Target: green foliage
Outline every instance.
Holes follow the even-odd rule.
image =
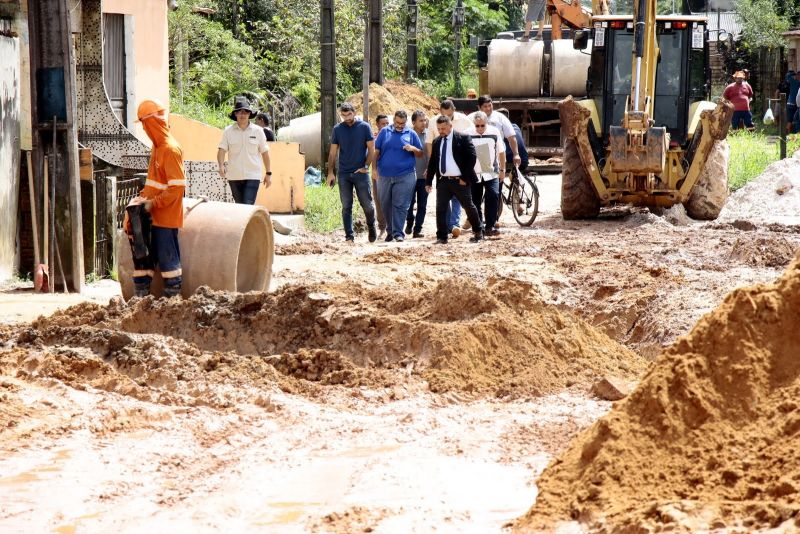
[[[728,180],[731,190],[737,190],[762,173],[767,166],[779,159],[779,148],[777,144],[771,141],[762,133],[752,133],[745,130],[738,130],[730,133],[727,138],[730,146],[730,156],[728,170]]]
[[[462,96],[467,86],[462,82],[462,94],[456,95],[453,82],[447,83],[448,78],[452,81],[455,67],[455,43],[452,16],[455,2],[451,0],[430,0],[419,5],[418,23],[420,27],[418,31],[419,61],[419,76],[435,87],[452,87],[449,96]],[[498,32],[509,29],[509,9],[519,14],[519,8],[512,7],[507,3],[500,4],[498,10],[489,9],[489,4],[482,0],[464,0],[465,23],[461,33],[461,48],[459,69],[461,73],[476,71],[476,49],[468,47],[470,35],[485,39],[493,38]]]
[[[341,203],[337,184],[333,189],[327,185],[313,186],[306,186],[305,191],[305,226],[310,230],[320,233],[328,233],[342,227]],[[354,202],[353,213],[353,221],[364,217],[363,212],[358,202]]]
[[[785,17],[778,14],[776,0],[737,0],[736,7],[742,26],[742,32],[743,40],[752,48],[764,47],[768,49],[782,47],[787,43],[781,34],[789,29],[790,21]]]
[[[252,48],[245,43],[234,38],[232,34],[221,25],[191,11],[193,5],[181,2],[178,10],[169,13],[170,37],[170,49],[173,53],[172,60],[173,84],[182,88],[177,95],[179,100],[184,101],[189,94],[192,100],[198,100],[213,106],[219,106],[230,103],[235,95],[258,88],[261,75],[261,66]]]

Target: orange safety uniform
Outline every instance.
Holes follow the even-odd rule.
[[[143,120],[142,123],[147,134],[153,141],[153,146],[145,186],[140,195],[152,201],[150,213],[153,226],[165,228],[183,228],[183,199],[186,183],[183,162],[182,150],[174,137],[170,134],[167,126],[163,121],[153,118]]]

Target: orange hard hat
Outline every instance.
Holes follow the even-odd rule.
[[[141,121],[145,119],[156,115],[161,112],[166,111],[166,108],[162,105],[160,101],[156,99],[150,100],[145,100],[140,103],[137,111],[138,121]]]

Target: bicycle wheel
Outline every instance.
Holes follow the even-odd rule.
[[[539,193],[538,188],[533,180],[524,175],[518,177],[518,181],[512,184],[511,197],[511,204],[513,216],[520,226],[530,226],[534,221],[538,214],[539,200]]]
[[[510,202],[508,193],[504,194],[504,189],[508,190],[510,186],[506,186],[503,182],[500,182],[498,203],[497,220],[499,221],[504,209],[504,205]]]

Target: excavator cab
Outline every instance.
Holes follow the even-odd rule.
[[[689,141],[690,113],[693,104],[710,100],[710,70],[709,66],[706,21],[701,18],[677,15],[670,18],[660,18],[656,23],[656,32],[659,52],[653,111],[654,126],[665,128],[673,145],[684,145]],[[594,37],[587,83],[587,96],[594,101],[600,120],[599,134],[608,144],[610,127],[622,124],[627,101],[630,97],[632,72],[631,51],[634,39],[632,17],[604,17],[594,18]]]

